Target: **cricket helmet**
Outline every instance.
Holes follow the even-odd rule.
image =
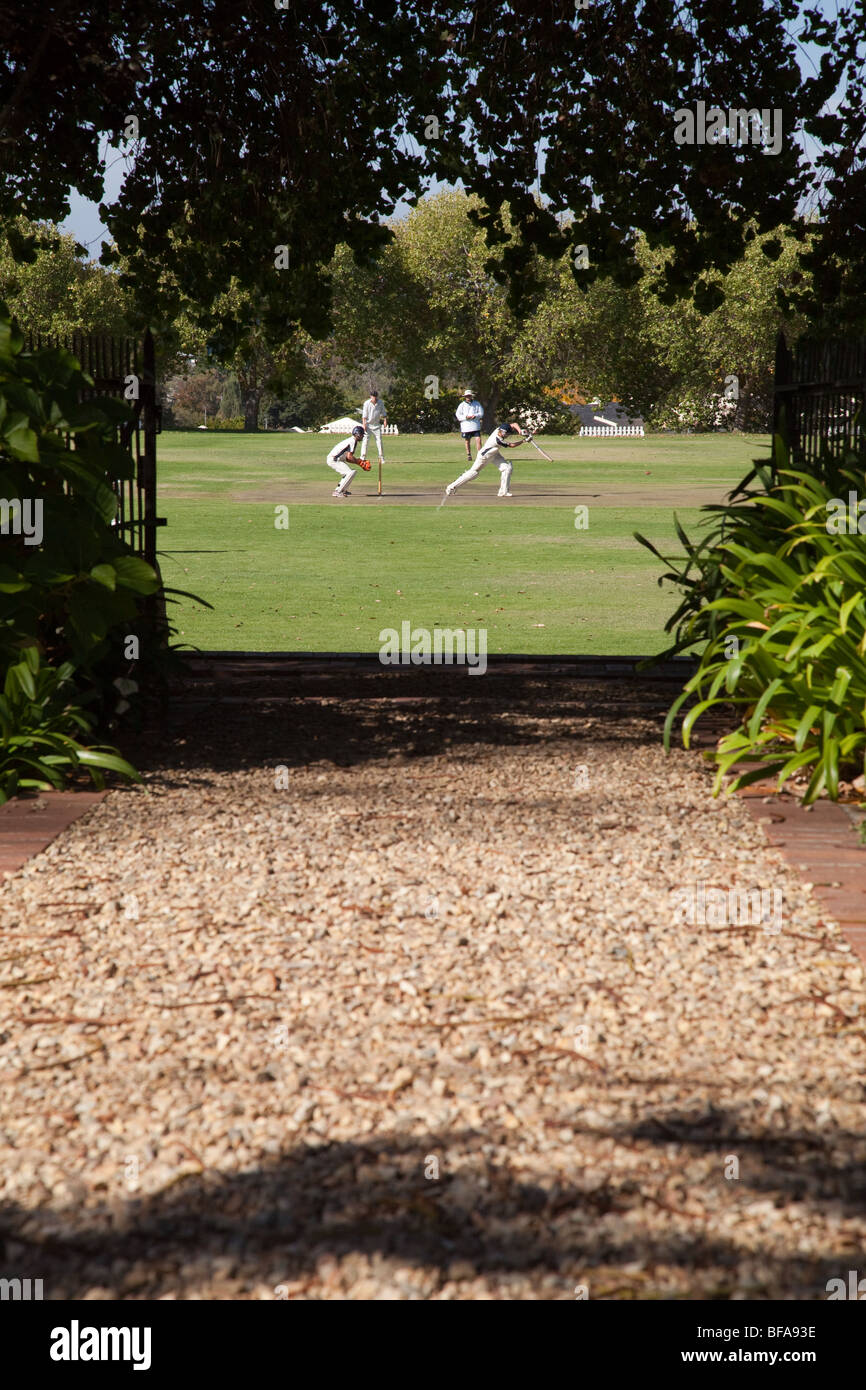
[[[362,426],[358,425],[355,425],[352,430],[352,435],[356,438],[362,438],[365,432]]]
[[[509,423],[502,423],[497,428],[497,434],[506,435],[519,432]]]

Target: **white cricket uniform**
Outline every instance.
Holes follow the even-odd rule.
[[[356,472],[344,462],[346,454],[353,452],[356,441],[355,437],[350,435],[330,451],[327,457],[327,465],[341,475],[342,480],[338,485],[338,490],[342,493],[347,491]]]
[[[379,459],[384,462],[382,439],[382,425],[387,413],[383,404],[380,399],[375,402],[368,398],[362,408],[362,423],[365,429],[365,434],[361,444],[360,458],[366,458],[368,438],[372,435],[376,442]]]
[[[484,410],[480,402],[474,399],[470,402],[463,401],[457,406],[456,417],[460,423],[460,428],[462,436],[480,434]]]
[[[500,441],[497,429],[490,435],[480,450],[472,466],[451,484],[452,491],[478,476],[485,464],[492,462],[498,466],[501,479],[499,493],[500,497],[508,494],[513,465],[500,451]]]

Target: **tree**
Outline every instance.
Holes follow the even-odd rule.
[[[73,236],[64,234],[50,224],[30,224],[25,218],[18,218],[13,229],[13,242],[0,231],[0,296],[25,331],[63,338],[74,332],[93,334],[126,334],[130,332],[128,299],[116,274],[81,256]],[[21,262],[15,259],[15,232],[19,237],[38,236],[40,244],[32,262]]]
[[[400,197],[418,198],[431,174],[480,198],[475,216],[493,252],[487,268],[509,288],[510,306],[524,312],[535,304],[540,259],[588,248],[573,270],[583,286],[605,276],[626,287],[640,278],[636,234],[669,253],[658,288],[668,301],[691,294],[702,311],[715,307],[720,285],[711,272],[728,270],[741,255],[752,222],[761,234],[782,223],[805,231],[799,206],[809,195],[820,200],[816,235],[810,247],[818,297],[833,299],[844,283],[854,306],[866,272],[863,231],[862,98],[857,49],[863,38],[863,4],[850,0],[830,19],[808,11],[803,34],[823,50],[817,75],[802,77],[797,62],[797,0],[740,0],[733,17],[719,10],[718,0],[597,0],[580,10],[569,0],[487,0],[388,4],[383,0],[331,0],[325,8],[291,0],[241,0],[230,6],[203,0],[191,16],[182,0],[81,10],[65,0],[11,8],[3,23],[9,64],[0,81],[0,215],[63,218],[70,188],[98,198],[104,166],[99,134],[124,142],[133,164],[117,201],[105,214],[114,240],[143,314],[158,328],[174,317],[173,286],[206,312],[233,282],[264,301],[263,334],[279,343],[285,328],[274,290],[292,302],[292,318],[314,336],[328,332],[330,288],[327,266],[340,242],[367,261],[390,239],[384,222]],[[732,117],[730,142],[676,143],[679,113],[719,101],[727,111],[767,111],[767,150]],[[826,142],[813,164],[798,144],[800,129]]]
[[[842,5],[834,17],[826,16],[816,7],[806,12],[808,21],[803,38],[822,48],[821,67],[838,86],[839,99],[818,116],[804,116],[805,131],[823,144],[804,217],[814,216],[810,240],[800,260],[799,273],[803,276],[783,299],[784,308],[795,307],[810,320],[812,334],[837,334],[841,331],[866,331],[866,124],[864,120],[866,85],[863,74],[863,46],[866,35],[866,12],[861,1]]]
[[[776,336],[781,326],[791,338],[803,330],[802,316],[781,314],[776,298],[796,280],[799,243],[789,230],[775,229],[762,238],[749,228],[746,255],[724,276],[715,271],[708,282],[719,281],[719,307],[708,314],[686,299],[667,306],[657,295],[672,252],[652,248],[644,237],[638,240],[635,253],[643,277],[631,286],[619,286],[612,277],[597,280],[585,291],[575,282],[569,256],[535,269],[539,289],[533,311],[521,323],[509,308],[505,290],[485,267],[488,252],[473,218],[478,200],[453,191],[425,199],[395,230],[395,238],[375,266],[358,268],[344,248],[334,262],[335,307],[341,325],[364,324],[364,351],[383,358],[393,380],[388,406],[399,404],[419,428],[452,427],[455,400],[439,410],[435,400],[423,399],[424,383],[436,382],[443,400],[455,388],[472,384],[486,404],[488,428],[500,411],[518,413],[547,399],[553,411],[561,398],[614,398],[658,424],[712,428],[721,410],[736,428],[765,428],[770,405]],[[334,333],[328,349],[338,355],[347,334]],[[764,254],[762,245],[770,239],[781,248],[773,260]],[[357,350],[357,338],[348,333],[349,350]]]
[[[790,341],[805,330],[804,316],[793,311],[784,316],[779,309],[779,296],[789,291],[794,281],[803,284],[798,268],[799,244],[790,232],[779,227],[766,237],[752,239],[744,256],[723,279],[721,304],[709,315],[701,316],[692,305],[681,303],[667,312],[652,293],[652,277],[664,272],[660,255],[642,247],[641,254],[647,273],[637,290],[642,303],[642,320],[652,356],[667,374],[648,409],[657,423],[677,424],[685,399],[693,401],[691,424],[711,427],[722,412],[731,428],[765,430],[771,420],[776,336],[781,328]],[[781,248],[771,261],[763,252],[762,243],[771,240]]]
[[[237,385],[245,431],[257,431],[263,399],[282,395],[303,378],[307,365],[305,354],[308,336],[284,315],[282,340],[277,340],[261,327],[269,306],[259,296],[245,291],[234,280],[226,293],[218,297],[210,311],[204,315],[194,302],[182,300],[184,307],[172,329],[177,341],[200,364],[219,365],[232,375]]]
[[[513,371],[543,391],[551,383],[570,383],[571,395],[619,399],[629,409],[656,424],[710,428],[728,404],[728,424],[735,428],[766,429],[771,402],[776,337],[780,327],[792,338],[804,330],[804,319],[795,313],[783,316],[777,302],[779,292],[788,290],[797,275],[799,243],[785,229],[774,229],[767,238],[752,237],[745,255],[724,277],[717,272],[713,278],[720,281],[720,305],[708,315],[686,300],[665,306],[656,293],[657,282],[664,279],[668,256],[641,239],[635,248],[643,279],[631,287],[620,287],[611,280],[597,280],[585,294],[574,283],[565,259],[558,267],[559,281],[528,320],[515,348]],[[781,251],[773,261],[763,254],[762,241],[778,241]]]
[[[186,377],[173,378],[168,382],[165,399],[171,413],[172,423],[182,428],[193,428],[206,423],[206,416],[213,418],[219,412],[225,383],[224,374],[214,369],[204,372],[198,371]]]
[[[36,14],[21,6],[4,18],[4,45],[12,58],[0,87],[0,214],[21,211],[60,220],[68,210],[69,188],[99,199],[105,160],[98,148],[102,131],[128,151],[132,165],[117,202],[106,214],[115,245],[105,256],[122,260],[143,312],[157,326],[169,324],[178,305],[171,292],[180,289],[204,310],[235,281],[266,300],[278,288],[291,298],[297,319],[314,332],[327,326],[327,288],[323,271],[340,240],[367,256],[386,239],[378,220],[418,181],[422,157],[406,150],[399,139],[429,82],[441,87],[441,42],[426,7],[413,1],[396,11],[379,0],[335,0],[325,9],[292,0],[279,10],[271,0],[245,0],[228,7],[207,0],[192,13],[182,0],[163,0],[148,6],[110,5],[98,16],[52,0]],[[278,317],[266,326],[278,338],[283,326]]]
[[[597,280],[585,291],[575,283],[568,256],[555,265],[550,289],[526,323],[515,345],[512,368],[514,378],[525,383],[526,389],[545,396],[558,385],[570,400],[629,396],[644,409],[671,375],[646,334],[644,304],[635,285],[622,287],[609,278]]]
[[[489,255],[484,235],[473,219],[480,201],[455,190],[424,198],[406,219],[393,225],[394,239],[373,267],[357,267],[345,247],[338,252],[333,269],[336,317],[340,323],[363,323],[365,352],[384,357],[399,376],[401,390],[411,396],[428,391],[430,400],[450,389],[471,385],[485,405],[485,427],[493,428],[501,399],[513,382],[512,357],[519,324],[507,301],[506,291],[486,265]],[[335,350],[340,351],[340,334],[334,338]]]
[[[221,395],[219,413],[222,418],[229,419],[235,419],[243,414],[243,405],[240,390],[236,376],[230,374]]]

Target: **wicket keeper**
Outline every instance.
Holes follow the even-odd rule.
[[[369,471],[371,465],[361,458],[357,458],[353,451],[357,444],[364,436],[363,426],[356,425],[349,436],[336,445],[329,453],[326,461],[328,466],[341,475],[341,480],[332,495],[338,498],[343,498],[349,496],[349,488],[356,470],[348,466],[349,463],[359,463],[362,468]]]

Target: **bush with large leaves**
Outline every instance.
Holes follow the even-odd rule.
[[[118,674],[120,637],[141,631],[144,601],[161,587],[155,570],[132,552],[113,523],[118,509],[114,482],[130,478],[134,464],[115,436],[130,417],[130,408],[110,398],[86,399],[94,384],[68,352],[58,348],[24,352],[23,340],[0,305],[0,508],[3,531],[0,559],[0,671],[7,682],[0,749],[5,787],[15,784],[15,758],[26,760],[27,741],[68,735],[73,727],[90,732],[93,720],[80,714],[79,703],[96,702]],[[47,727],[35,707],[37,688],[47,692],[53,681],[62,709],[55,698]],[[54,767],[96,766],[79,751],[65,761],[56,747]],[[114,771],[132,772],[125,763]]]
[[[780,436],[774,441],[775,471],[759,463],[726,505],[704,509],[721,515],[712,531],[696,545],[678,528],[687,553],[684,566],[665,575],[684,591],[684,599],[668,624],[677,640],[665,655],[701,646],[699,667],[670,710],[664,732],[667,747],[678,711],[691,700],[681,730],[687,748],[695,722],[709,709],[736,706],[744,711],[739,726],[721,739],[713,758],[717,765],[716,792],[727,773],[741,769],[728,786],[729,792],[774,774],[780,788],[793,776],[806,782],[802,799],[810,803],[823,793],[836,799],[841,780],[863,774],[866,751],[866,538],[860,532],[857,512],[838,533],[833,523],[841,500],[864,495],[864,462],[852,448],[839,460],[827,454],[818,477],[794,469]],[[636,538],[659,554],[642,536]]]
[[[92,734],[94,720],[80,706],[71,663],[65,663],[57,669],[42,667],[37,647],[31,646],[24,649],[21,661],[7,668],[0,700],[0,805],[18,793],[61,788],[66,777],[80,770],[86,771],[97,786],[102,787],[104,771],[113,771],[133,780],[140,780],[136,770],[110,747],[84,746],[79,737]]]

